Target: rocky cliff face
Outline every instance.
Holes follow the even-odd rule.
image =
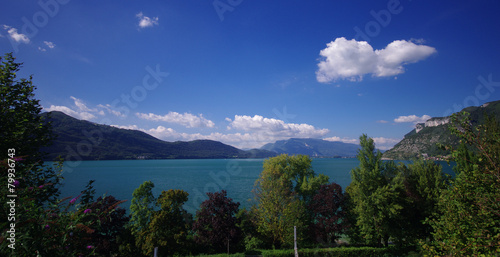
[[[451,134],[449,130],[450,122],[451,121],[450,117],[441,117],[439,118],[432,118],[423,123],[417,124],[415,129],[406,135],[402,141],[397,144],[391,149],[384,153],[384,157],[390,159],[409,159],[422,156],[435,157],[444,156],[449,154],[449,152],[443,150],[438,147],[437,144],[456,146],[459,141],[457,137]],[[462,110],[470,113],[471,122],[473,126],[484,122],[484,113],[494,117],[500,122],[500,101],[495,101],[493,102],[486,103],[478,107],[468,107]]]
[[[445,117],[441,118],[432,118],[426,121],[425,123],[425,127],[436,127],[441,125],[448,124],[450,121],[450,117]]]
[[[415,131],[416,129],[416,133],[418,133],[423,129],[427,127],[435,127],[447,124],[450,122],[450,117],[440,117],[436,118],[432,118],[428,120],[424,123],[420,123],[416,124]]]

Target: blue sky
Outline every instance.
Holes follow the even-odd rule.
[[[374,138],[378,148],[389,149],[418,123],[432,117],[441,117],[466,107],[500,99],[500,22],[498,1],[412,1],[408,0],[368,1],[270,1],[252,0],[178,1],[98,1],[42,0],[38,1],[5,1],[0,4],[0,49],[2,53],[13,52],[17,60],[24,63],[20,76],[26,77],[32,74],[37,96],[46,111],[59,110],[78,118],[125,128],[138,129],[168,141],[203,139],[217,140],[240,148],[259,147],[266,143],[293,137],[312,137],[336,141],[355,142],[363,132]]]

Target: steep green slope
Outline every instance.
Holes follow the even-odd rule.
[[[122,129],[106,125],[102,125],[73,118],[61,112],[52,112],[42,114],[51,117],[48,119],[52,124],[53,132],[58,136],[52,145],[43,149],[48,154],[46,159],[53,160],[60,156],[67,160],[103,160],[126,159],[180,159],[203,158],[260,158],[272,156],[274,153],[259,150],[257,151],[244,151],[236,148],[216,141],[208,140],[198,140],[187,142],[167,142],[160,140],[141,131]]]
[[[397,144],[391,149],[384,153],[384,158],[393,159],[409,159],[422,156],[435,157],[447,156],[449,152],[442,150],[437,147],[437,143],[445,145],[457,146],[459,142],[457,137],[452,135],[449,129],[450,123],[441,125],[425,127],[417,133],[415,129],[405,135],[404,139]],[[485,114],[495,117],[500,122],[500,101],[493,101],[478,107],[469,107],[462,110],[470,113],[471,121],[472,125],[482,124],[485,119]],[[446,119],[444,118],[433,118],[432,120]]]

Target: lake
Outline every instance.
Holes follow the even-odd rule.
[[[89,180],[93,179],[97,197],[104,194],[111,195],[120,200],[129,200],[119,206],[128,210],[132,196],[132,192],[145,181],[149,180],[153,182],[155,186],[152,193],[157,197],[163,190],[176,189],[182,189],[189,193],[189,201],[183,206],[187,211],[194,214],[203,200],[207,199],[206,192],[215,192],[223,189],[228,192],[228,196],[236,202],[240,202],[242,207],[248,207],[252,205],[251,200],[253,196],[252,190],[255,182],[262,170],[264,159],[193,159],[188,160],[131,160],[109,161],[82,161],[78,166],[65,169],[72,171],[63,173],[64,178],[61,198],[69,196],[77,196],[85,187]],[[313,159],[312,164],[313,169],[317,174],[321,173],[329,176],[330,181],[341,185],[343,189],[350,184],[350,170],[359,165],[358,159],[322,159]],[[448,173],[453,169],[444,162],[441,162],[444,171]]]

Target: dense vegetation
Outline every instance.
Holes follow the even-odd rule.
[[[394,147],[383,154],[385,158],[397,160],[406,160],[414,158],[421,158],[422,155],[430,157],[436,157],[440,158],[444,157],[448,157],[451,153],[450,149],[444,149],[438,145],[446,145],[456,147],[460,144],[460,136],[451,132],[452,124],[449,123],[433,127],[425,127],[416,134],[416,128],[406,135],[403,140],[398,143]],[[490,116],[495,117],[496,121],[500,120],[500,101],[494,101],[485,104],[479,107],[467,107],[462,111],[470,114],[470,122],[473,128],[485,123],[486,119]]]
[[[323,174],[317,174],[312,170],[310,157],[282,155],[265,160],[263,170],[255,184],[255,205],[249,209],[241,209],[224,191],[209,193],[194,217],[182,208],[189,196],[186,191],[175,189],[164,189],[159,196],[152,195],[154,184],[147,180],[134,191],[129,216],[119,205],[124,202],[109,195],[96,197],[91,180],[78,197],[59,199],[61,166],[49,167],[43,164],[43,153],[39,150],[52,140],[51,125],[39,115],[41,110],[38,100],[34,99],[34,88],[31,79],[17,80],[15,75],[21,66],[7,53],[0,67],[1,130],[0,147],[2,151],[0,199],[2,203],[0,215],[0,256],[152,256],[156,248],[160,256],[232,253],[236,256],[250,255],[277,256],[293,256],[293,227],[297,227],[297,237],[300,256],[401,256],[421,253],[430,256],[457,255],[492,256],[500,254],[500,125],[494,118],[487,115],[482,125],[472,127],[468,113],[454,114],[451,126],[452,133],[462,140],[460,146],[449,149],[456,164],[456,178],[443,175],[440,166],[432,162],[419,160],[407,165],[382,160],[382,154],[375,149],[374,141],[365,134],[360,137],[361,147],[357,155],[361,165],[351,171],[352,182],[345,191]]]

